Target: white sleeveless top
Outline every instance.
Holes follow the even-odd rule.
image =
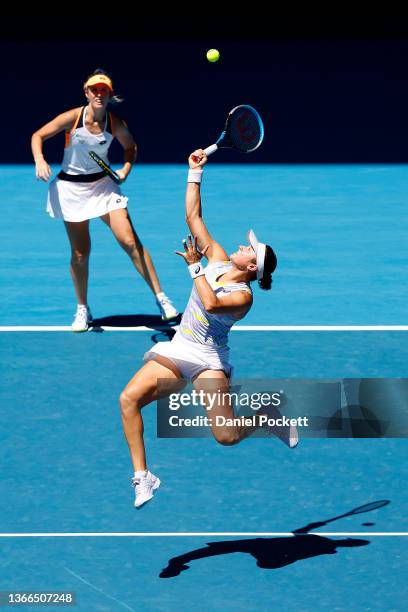
[[[65,133],[66,143],[61,171],[51,183],[48,191],[47,204],[47,212],[54,218],[61,218],[69,222],[79,222],[103,216],[115,210],[127,207],[128,198],[122,195],[120,186],[114,183],[100,168],[89,155],[89,150],[95,150],[104,161],[108,163],[107,153],[113,138],[111,131],[111,114],[107,114],[103,132],[97,135],[92,134],[85,126],[86,107],[79,109],[75,123],[71,131]]]
[[[245,316],[252,305],[248,307],[247,311],[238,318],[235,317],[230,314],[223,314],[209,313],[205,310],[195,286],[193,286],[189,301],[184,312],[177,334],[188,340],[204,345],[216,348],[222,348],[227,347],[228,335],[232,325]],[[223,261],[210,263],[205,269],[205,277],[219,299],[235,291],[245,291],[252,294],[250,286],[245,282],[217,281],[220,276],[233,268],[233,264],[229,261]]]
[[[66,136],[64,154],[62,165],[63,172],[76,175],[87,174],[100,173],[101,169],[95,161],[89,156],[89,151],[93,150],[108,164],[108,150],[113,140],[111,129],[111,117],[110,113],[106,113],[105,124],[103,132],[99,134],[92,134],[85,126],[87,107],[83,107],[80,111],[73,127],[70,132],[66,132]]]

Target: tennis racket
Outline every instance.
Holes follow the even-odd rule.
[[[114,171],[112,169],[97,153],[91,150],[89,153],[90,157],[96,162],[115,183],[119,184],[122,182],[121,179],[118,174]]]
[[[262,142],[264,137],[264,129],[262,120],[258,112],[251,105],[239,105],[232,109],[229,113],[227,117],[224,129],[216,142],[205,149],[204,150],[207,156],[209,156],[220,148],[233,149],[246,153],[250,153],[258,148]],[[198,161],[195,157],[193,161]]]
[[[348,512],[325,521],[318,522],[312,523],[304,527],[297,530],[293,531],[293,533],[306,533],[312,529],[315,529],[327,525],[327,524],[339,519],[350,516],[375,510],[385,506],[391,502],[388,500],[379,500],[358,507]]]

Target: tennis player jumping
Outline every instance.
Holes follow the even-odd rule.
[[[228,334],[232,325],[245,316],[252,306],[253,296],[250,284],[257,279],[260,288],[269,291],[277,261],[274,251],[270,246],[259,242],[252,229],[248,233],[249,244],[241,246],[229,256],[220,244],[215,241],[209,233],[202,216],[200,189],[204,166],[207,161],[207,154],[200,148],[190,155],[186,200],[186,220],[194,240],[190,236],[184,242],[185,252],[176,252],[184,258],[194,283],[191,295],[177,332],[171,342],[158,342],[144,356],[145,364],[130,381],[120,396],[121,413],[124,430],[134,468],[135,506],[139,507],[152,498],[154,490],[160,486],[160,480],[148,470],[143,437],[143,421],[141,411],[144,406],[164,395],[169,395],[158,384],[168,381],[172,384],[171,393],[179,390],[190,380],[196,390],[220,395],[229,391],[232,367],[229,361]],[[213,417],[212,434],[219,443],[226,445],[236,444],[253,433],[260,426],[218,426]],[[211,417],[221,415],[229,419],[235,417],[232,404],[221,401],[211,407]],[[298,441],[296,428],[288,428],[283,434],[289,447],[295,447]],[[203,255],[207,258],[208,264],[205,269],[201,263]]]

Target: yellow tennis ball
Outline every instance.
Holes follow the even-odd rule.
[[[208,49],[206,56],[208,61],[212,63],[216,62],[219,60],[220,56],[220,54],[218,50],[216,49],[210,49],[209,51]]]

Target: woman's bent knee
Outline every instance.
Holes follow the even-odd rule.
[[[138,408],[138,402],[136,398],[131,398],[128,392],[125,389],[120,395],[119,399],[121,412],[125,416],[131,413],[137,412]]]
[[[90,252],[86,252],[72,251],[71,256],[71,264],[74,265],[84,266],[88,263]]]
[[[236,444],[239,442],[239,438],[238,434],[235,430],[231,428],[231,430],[227,428],[228,429],[220,429],[219,431],[213,432],[215,438],[218,443],[224,446],[231,446]]]
[[[120,242],[120,244],[124,251],[131,257],[140,256],[140,254],[143,250],[141,243],[138,243],[132,240],[133,241],[126,241]]]

